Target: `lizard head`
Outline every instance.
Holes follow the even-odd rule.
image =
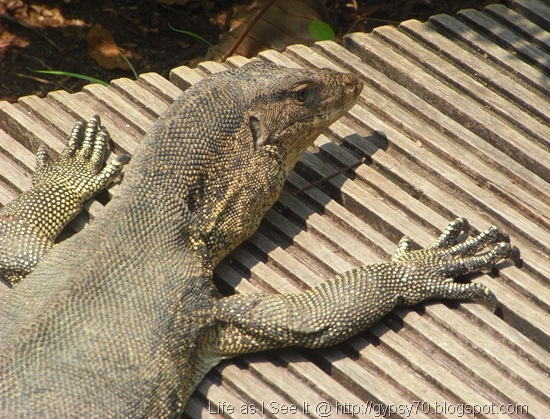
[[[249,76],[256,78],[253,105],[246,109],[242,127],[245,135],[250,137],[257,150],[265,149],[274,152],[281,159],[287,175],[294,166],[301,155],[326,128],[346,113],[355,103],[362,90],[362,83],[359,78],[352,74],[325,69],[314,70],[285,68],[259,61],[247,64]]]
[[[207,200],[213,196],[209,209],[216,208],[221,212],[212,216],[213,225],[203,232],[211,234],[210,244],[222,243],[219,249],[222,257],[255,231],[264,215],[279,197],[286,178],[302,154],[327,127],[346,113],[355,103],[362,89],[362,83],[357,76],[326,69],[307,70],[285,68],[263,62],[257,61],[219,76],[231,84],[231,91],[238,96],[233,97],[234,106],[239,108],[238,127],[230,139],[221,139],[225,163],[218,174],[216,192],[204,196]]]

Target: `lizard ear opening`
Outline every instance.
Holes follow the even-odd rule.
[[[269,142],[269,135],[264,125],[256,116],[250,114],[249,119],[249,126],[255,147],[261,146]]]

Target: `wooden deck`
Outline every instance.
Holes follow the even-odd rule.
[[[494,224],[505,228],[525,259],[522,270],[502,261],[497,273],[475,277],[490,286],[502,304],[501,318],[476,303],[433,303],[397,310],[374,327],[338,346],[322,350],[289,349],[245,356],[221,364],[205,378],[185,412],[189,418],[250,417],[350,417],[370,417],[379,412],[373,403],[371,413],[365,413],[369,401],[394,408],[394,417],[406,417],[400,409],[412,409],[415,417],[430,416],[423,411],[428,404],[442,417],[458,417],[468,405],[479,410],[478,417],[492,418],[502,408],[509,413],[496,416],[548,417],[550,409],[550,49],[550,2],[538,0],[513,1],[510,9],[499,4],[480,11],[465,10],[455,17],[435,16],[427,23],[409,21],[397,28],[382,27],[369,34],[353,34],[347,38],[346,49],[331,42],[318,43],[315,47],[295,46],[283,54],[272,51],[261,54],[262,59],[288,66],[330,67],[358,73],[366,85],[358,105],[317,140],[291,176],[279,201],[266,217],[258,232],[217,268],[217,280],[224,293],[265,291],[288,292],[306,289],[335,274],[355,266],[388,259],[403,234],[425,247],[456,215],[468,218],[474,233]],[[138,81],[117,80],[108,88],[92,85],[77,94],[54,92],[46,98],[24,97],[16,104],[0,103],[0,205],[4,205],[29,186],[36,147],[43,142],[58,152],[75,122],[98,112],[115,141],[117,152],[131,152],[155,119],[181,91],[207,75],[247,61],[236,57],[224,65],[208,62],[193,70],[183,67],[173,70],[170,82],[155,74],[143,74]],[[354,170],[295,196],[296,190],[365,156],[370,159]],[[297,405],[297,413],[274,413],[277,406]],[[240,408],[263,405],[265,412],[244,414]],[[84,215],[73,222],[71,230],[79,230],[86,222]],[[88,211],[92,219],[102,204],[94,200]]]

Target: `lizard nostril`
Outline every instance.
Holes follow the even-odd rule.
[[[353,94],[359,94],[362,90],[363,85],[361,81],[357,77],[349,75],[349,76],[344,78],[344,84],[348,93]]]

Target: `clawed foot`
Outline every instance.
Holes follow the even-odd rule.
[[[111,163],[104,165],[105,155],[108,147],[109,135],[105,128],[101,127],[100,117],[95,115],[87,123],[79,122],[74,126],[66,147],[55,162],[51,162],[46,147],[41,147],[37,153],[37,160],[36,171],[33,177],[33,187],[43,183],[56,184],[73,191],[74,195],[83,202],[107,187],[116,177],[120,172],[122,168],[129,160],[129,156],[124,155],[116,157]]]
[[[416,270],[422,271],[422,275],[417,274],[418,287],[412,287],[410,298],[422,299],[433,298],[462,299],[472,299],[486,301],[494,310],[497,305],[497,299],[489,289],[479,283],[460,283],[454,282],[454,278],[468,273],[488,271],[500,260],[509,258],[520,264],[520,254],[518,249],[509,243],[509,236],[504,232],[496,227],[491,227],[478,235],[462,242],[457,241],[460,234],[468,231],[468,224],[465,219],[459,218],[452,221],[436,241],[426,249],[412,251],[412,241],[407,237],[402,238],[391,262],[414,265]],[[492,248],[483,253],[477,254],[492,244]]]

